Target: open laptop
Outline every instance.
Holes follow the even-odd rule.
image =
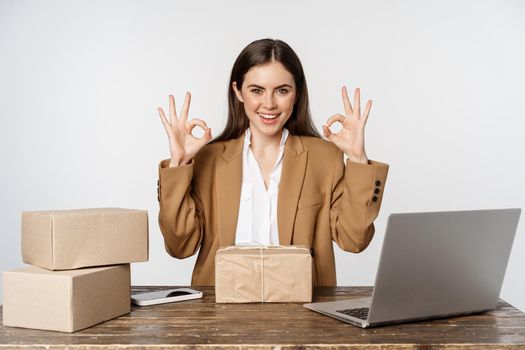
[[[381,325],[476,313],[495,309],[497,304],[520,215],[522,209],[497,209],[489,210],[392,214],[388,220],[372,297],[338,301],[303,304],[307,308],[320,313],[364,328]]]

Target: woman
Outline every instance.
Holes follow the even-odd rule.
[[[364,128],[373,102],[369,101],[361,114],[359,88],[355,91],[353,107],[343,86],[342,93],[345,115],[337,114],[329,118],[323,129],[327,141],[321,139],[311,120],[306,82],[299,58],[287,44],[279,40],[263,39],[252,42],[242,51],[234,64],[229,85],[229,108],[227,125],[222,134],[213,141],[211,131],[203,120],[188,118],[191,95],[187,92],[181,114],[177,115],[173,95],[169,97],[169,121],[160,107],[158,111],[169,138],[171,158],[162,161],[159,166],[159,222],[168,254],[178,258],[185,258],[199,252],[192,278],[192,285],[214,285],[214,265],[215,253],[220,246],[251,243],[290,245],[305,245],[311,248],[314,265],[314,285],[336,285],[335,264],[332,239],[345,251],[359,252],[367,247],[374,234],[373,222],[379,211],[388,165],[367,159],[364,144]],[[190,133],[196,125],[204,129],[204,135],[197,139]],[[338,133],[332,133],[329,128],[336,121],[344,126]],[[345,165],[343,161],[344,153],[349,157]]]

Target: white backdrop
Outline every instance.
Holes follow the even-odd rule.
[[[340,98],[340,86],[362,87],[362,98],[375,100],[367,127],[367,152],[370,158],[391,164],[376,236],[368,249],[360,254],[346,253],[337,248],[338,285],[373,285],[388,213],[399,212],[457,210],[516,207],[525,207],[524,127],[525,35],[525,3],[521,1],[343,1],[337,2],[265,1],[254,4],[244,1],[50,1],[0,0],[0,151],[1,158],[0,189],[1,220],[0,271],[20,267],[20,219],[21,211],[115,206],[148,210],[150,218],[150,262],[132,265],[133,285],[188,285],[195,259],[175,260],[166,254],[157,222],[158,206],[156,195],[157,162],[169,156],[167,139],[155,107],[167,107],[168,93],[174,93],[180,108],[185,90],[193,92],[190,116],[204,118],[217,134],[225,126],[227,82],[234,59],[247,43],[265,37],[279,38],[289,43],[301,58],[308,81],[312,113],[318,129],[328,117],[343,110]],[[525,310],[525,285],[520,267],[525,263],[525,226],[521,220],[501,296],[520,309]]]

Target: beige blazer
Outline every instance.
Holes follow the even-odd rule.
[[[290,135],[286,142],[279,188],[277,213],[279,240],[281,245],[305,245],[311,248],[314,267],[314,285],[337,285],[333,241],[343,250],[357,253],[366,248],[372,239],[374,232],[373,222],[379,212],[389,165],[373,161],[363,164],[346,161],[346,167],[343,161],[343,152],[330,142],[313,137]],[[198,254],[192,277],[192,285],[214,285],[215,254],[220,246],[234,245],[241,190],[243,136],[236,139],[205,145],[188,165],[170,168],[168,159],[161,161],[159,165],[158,197],[160,205],[159,223],[167,251],[172,257],[183,258]]]

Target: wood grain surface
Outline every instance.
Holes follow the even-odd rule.
[[[481,314],[429,321],[386,326],[377,328],[362,329],[313,312],[296,303],[215,304],[214,287],[195,287],[204,292],[204,299],[142,307],[133,306],[131,313],[73,334],[0,326],[0,348],[51,349],[127,349],[208,348],[215,347],[238,348],[324,348],[337,349],[341,348],[362,349],[525,349],[525,314],[503,301],[499,302],[497,310]],[[370,296],[372,287],[316,287],[314,291],[314,301],[326,301]],[[162,289],[175,287],[132,287],[132,293]]]

